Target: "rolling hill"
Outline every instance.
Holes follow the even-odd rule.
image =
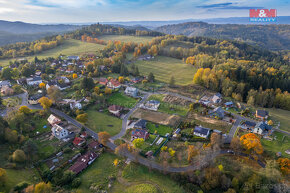
[[[156,32],[157,31],[168,34],[192,36],[202,36],[221,39],[235,40],[242,41],[249,44],[254,45],[260,46],[262,48],[273,50],[290,50],[290,25],[249,25],[227,24],[210,24],[203,22],[189,22],[187,23],[177,24],[171,25],[167,25],[156,28]]]

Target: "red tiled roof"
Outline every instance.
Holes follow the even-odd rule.
[[[121,111],[122,109],[122,107],[117,105],[112,105],[107,109],[110,111]]]
[[[119,81],[115,79],[111,79],[110,81],[113,86],[117,87],[121,85]]]
[[[91,162],[95,160],[98,156],[95,152],[87,152],[87,153],[80,157],[78,159],[69,169],[70,170],[77,174],[84,170],[90,163]]]
[[[79,137],[75,137],[74,141],[73,139],[73,144],[75,145],[79,145],[80,143],[84,141],[85,140]]]

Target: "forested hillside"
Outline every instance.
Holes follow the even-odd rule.
[[[269,51],[261,50],[241,42],[223,40],[219,40],[203,37],[192,37],[169,35],[155,38],[151,41],[148,53],[153,54],[157,54],[182,59],[187,63],[195,66],[199,68],[194,77],[194,83],[199,84],[209,89],[220,92],[226,96],[232,97],[239,101],[247,102],[252,105],[258,105],[264,107],[274,107],[290,109],[290,96],[288,92],[290,91],[290,76],[289,59],[285,56],[279,55]],[[135,48],[135,55],[144,52],[142,48]]]
[[[168,34],[178,35],[195,36],[202,36],[216,38],[221,39],[236,40],[243,41],[252,45],[256,45],[266,49],[277,50],[290,50],[290,25],[248,25],[226,24],[210,24],[202,22],[189,22],[187,23],[178,24],[172,25],[167,25],[156,28],[157,31],[162,32]]]

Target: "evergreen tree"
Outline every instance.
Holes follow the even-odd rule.
[[[155,79],[154,75],[151,71],[148,76],[148,81],[150,82],[154,82],[155,80]]]
[[[175,83],[175,79],[174,76],[171,76],[171,78],[169,84],[170,87],[174,87]]]

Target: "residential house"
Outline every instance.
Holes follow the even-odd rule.
[[[140,107],[146,109],[154,111],[157,111],[160,105],[160,102],[156,100],[149,100],[151,101],[147,101],[144,105],[143,103]]]
[[[154,56],[152,56],[148,54],[141,56],[138,57],[138,60],[142,61],[151,60],[149,59],[154,59]]]
[[[35,73],[36,76],[41,76],[41,71],[37,70]]]
[[[100,143],[96,141],[92,141],[92,142],[88,144],[88,147],[91,149],[97,149],[101,147],[101,144]]]
[[[133,127],[139,129],[144,129],[145,130],[146,129],[147,121],[142,119],[138,119],[140,120],[136,121]]]
[[[94,162],[98,156],[99,155],[94,152],[92,152],[90,151],[85,154],[79,157],[75,163],[67,170],[69,170],[75,173],[76,174],[78,174],[88,167],[88,166]]]
[[[68,55],[67,60],[79,60],[80,59],[79,56],[69,56]]]
[[[256,110],[256,117],[262,119],[267,119],[269,114],[268,111],[262,110]]]
[[[224,106],[228,108],[235,106],[233,105],[235,104],[231,101],[224,103]]]
[[[196,126],[194,129],[193,134],[200,137],[205,138],[207,138],[208,137],[210,133],[210,129],[209,128],[205,128],[200,126]]]
[[[216,107],[216,108],[210,111],[209,110],[209,115],[213,117],[217,117],[221,119],[223,119],[225,115],[225,114],[224,110],[220,107]]]
[[[8,96],[13,95],[14,91],[13,89],[6,85],[4,86],[2,86],[1,89],[1,95],[4,96]]]
[[[220,93],[216,93],[212,98],[211,101],[216,104],[221,102],[222,100],[222,95]]]
[[[112,89],[117,89],[121,88],[121,84],[118,80],[114,79],[111,79],[107,84],[108,87]]]
[[[138,95],[138,89],[133,87],[127,87],[124,92],[125,92],[126,95],[136,98]]]
[[[17,84],[22,85],[26,85],[27,83],[26,78],[21,78],[17,80]]]
[[[253,131],[253,133],[260,134],[260,135],[268,133],[272,128],[271,126],[266,123],[267,122],[261,121],[263,122],[259,122],[255,127]]]
[[[52,130],[52,135],[58,139],[60,140],[68,137],[69,133],[68,130],[56,124],[52,127],[51,132]]]
[[[5,86],[11,87],[11,84],[9,80],[3,80],[5,81],[0,81],[0,88],[1,88]]]
[[[99,84],[106,86],[108,82],[108,79],[106,78],[99,78],[98,82],[99,80]]]
[[[73,99],[64,99],[59,103],[64,104],[68,104],[72,110],[75,109],[82,109],[82,105],[81,102],[80,104],[81,100],[77,101]]]
[[[207,106],[210,102],[211,101],[209,96],[206,95],[202,97],[199,101],[200,104]]]
[[[140,129],[134,129],[131,134],[131,141],[133,141],[135,139],[140,138],[144,139],[144,141],[149,138],[149,134],[146,130]]]
[[[134,83],[138,83],[142,81],[142,78],[139,77],[135,77],[131,79],[131,82]]]
[[[83,138],[79,137],[75,137],[73,141],[73,144],[76,146],[81,146],[86,142]]]
[[[47,120],[51,126],[54,126],[56,124],[60,124],[61,123],[61,119],[52,114],[51,114],[48,118]]]
[[[241,128],[249,130],[253,130],[255,128],[256,124],[255,122],[247,121],[243,122],[240,126]]]
[[[39,93],[28,97],[28,103],[34,105],[34,104],[38,104],[38,100],[43,96],[42,93]]]
[[[38,86],[41,82],[42,84],[42,78],[37,76],[35,76],[31,78],[27,78],[26,81],[29,86]]]
[[[112,105],[108,108],[109,112],[118,117],[122,114],[120,113],[123,109],[123,107],[116,105]]]

